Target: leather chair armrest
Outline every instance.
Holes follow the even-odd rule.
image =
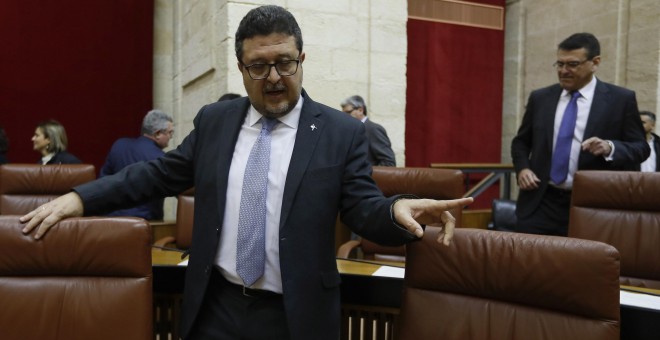
[[[172,236],[166,236],[154,242],[154,246],[161,247],[165,247],[169,244],[174,244],[176,240],[176,238]]]
[[[352,250],[360,246],[362,241],[358,240],[350,240],[340,246],[337,252],[337,257],[340,258],[349,258],[349,256]]]

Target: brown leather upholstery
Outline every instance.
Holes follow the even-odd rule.
[[[436,242],[438,228],[428,227],[422,241],[410,243],[408,249],[403,299],[399,327],[401,340],[441,340],[500,339],[517,340],[540,339],[619,339],[620,326],[619,305],[619,255],[615,247],[595,241],[473,229],[457,229],[453,243],[450,247],[441,246]]]
[[[66,164],[54,165],[22,164],[5,164],[0,166],[0,215],[22,215],[55,198],[70,191],[73,187],[96,179],[94,166],[90,164]]]
[[[575,176],[573,187],[568,236],[599,241],[613,245],[621,253],[621,284],[660,289],[660,209],[660,173],[623,172],[617,171],[578,171]]]
[[[144,340],[152,338],[153,309],[152,300],[151,234],[148,222],[137,218],[77,218],[64,220],[50,230],[42,240],[35,241],[32,235],[23,235],[17,216],[0,216],[0,302],[0,339],[59,339],[76,340],[103,339]]]
[[[194,210],[194,188],[191,188],[177,196],[177,214],[175,226],[175,236],[165,237],[155,242],[155,245],[163,247],[169,244],[173,244],[180,249],[189,249],[192,242],[192,237]]]
[[[387,197],[399,194],[412,194],[422,198],[436,199],[440,200],[461,198],[465,191],[463,173],[459,170],[424,168],[407,168],[374,166],[372,176],[379,188]],[[384,260],[405,261],[405,247],[386,247],[367,240],[352,240],[341,246],[338,251],[338,257],[346,258],[354,248],[360,247],[365,259],[374,260]],[[455,209],[450,212],[456,219],[456,226],[461,227],[462,209]]]

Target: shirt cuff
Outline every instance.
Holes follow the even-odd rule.
[[[610,154],[605,157],[604,157],[606,161],[612,161],[614,160],[613,157],[615,151],[615,147],[613,142],[609,140],[606,140],[606,141],[609,145],[611,148],[611,150]]]
[[[392,203],[390,207],[390,216],[393,223],[393,224],[402,229],[406,230],[408,229],[404,226],[398,223],[394,215],[393,208],[396,202],[403,199],[420,199],[417,196],[409,194],[403,194],[396,198]],[[425,229],[425,225],[421,225],[423,230]]]

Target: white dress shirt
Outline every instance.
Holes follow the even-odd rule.
[[[299,100],[293,110],[283,117],[279,118],[280,123],[276,124],[271,133],[271,143],[270,166],[268,176],[267,207],[265,248],[266,258],[264,275],[250,287],[282,293],[282,287],[279,257],[279,231],[282,202],[287,174],[295,142],[303,100],[301,95]],[[248,158],[253,145],[260,133],[262,116],[254,107],[250,106],[236,143],[230,168],[226,196],[225,212],[218,250],[215,262],[227,280],[238,285],[244,285],[236,270],[237,233],[242,188],[244,174]]]
[[[589,83],[579,90],[581,96],[578,98],[577,103],[578,110],[575,128],[571,146],[568,173],[567,177],[564,183],[557,185],[551,181],[552,184],[560,188],[567,189],[571,189],[575,172],[577,171],[578,161],[585,130],[595,91],[597,81],[595,75]],[[563,90],[558,103],[555,116],[553,138],[553,153],[556,144],[557,136],[565,110],[572,96],[569,91]]]
[[[651,151],[649,156],[641,165],[641,171],[644,172],[654,172],[659,169],[656,169],[656,156],[657,158],[656,152],[654,146],[654,141],[655,137],[651,134],[651,138],[648,142]]]

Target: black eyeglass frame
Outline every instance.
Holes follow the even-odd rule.
[[[574,69],[583,64],[589,61],[593,61],[593,57],[592,59],[586,59],[582,61],[573,61],[565,62],[557,61],[551,65],[553,66],[553,67],[559,70],[565,67],[569,69]]]
[[[300,54],[296,59],[286,60],[279,61],[275,63],[255,63],[247,65],[240,61],[241,65],[247,70],[247,72],[251,79],[256,80],[262,80],[268,78],[273,67],[275,67],[276,71],[278,75],[283,77],[287,76],[292,76],[296,74],[300,64]],[[286,73],[284,75],[278,67],[279,65],[292,63],[290,62],[294,62],[296,64],[295,68],[292,73]],[[250,69],[257,66],[268,66],[268,69],[263,76],[255,76],[251,73]]]

